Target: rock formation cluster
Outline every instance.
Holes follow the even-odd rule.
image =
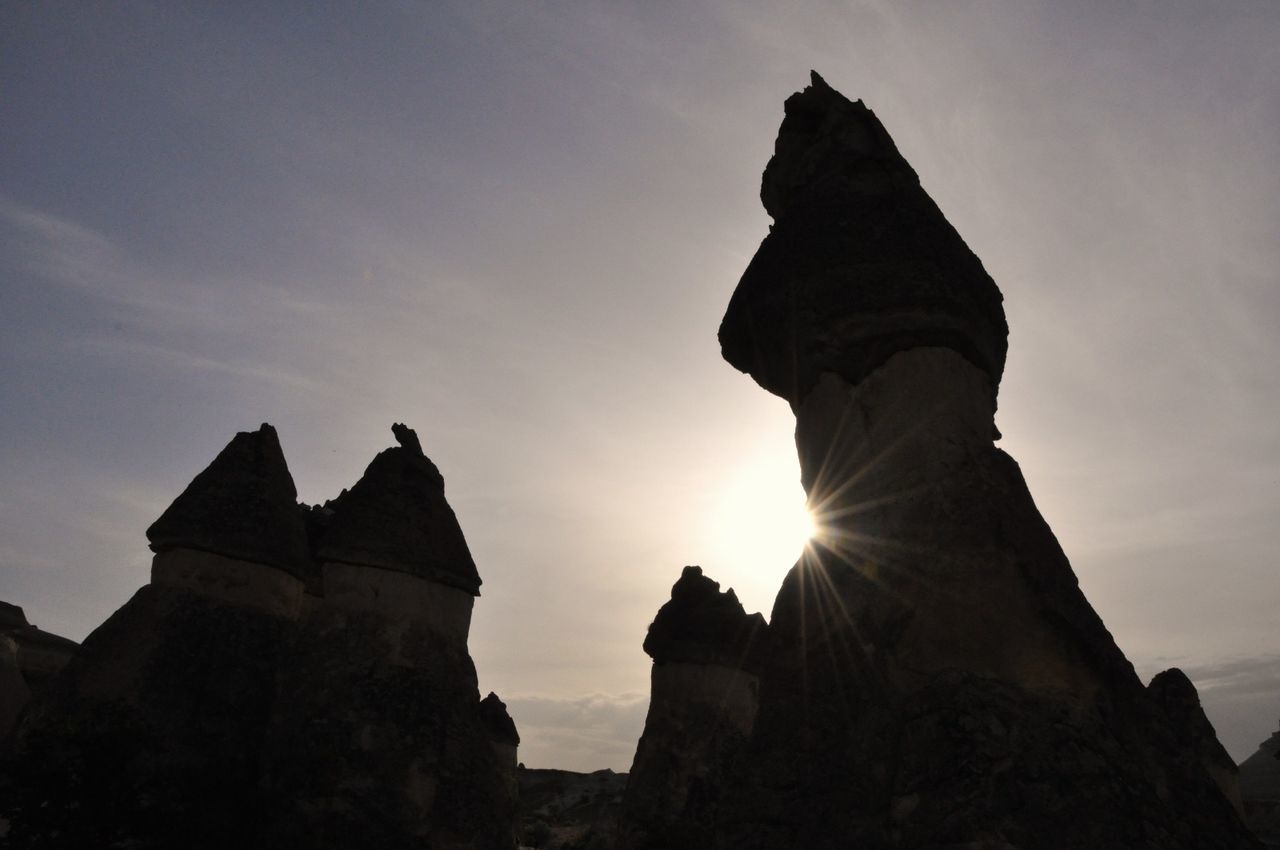
[[[688,743],[651,709],[624,806],[624,832],[635,846],[678,848],[1088,848],[1249,848],[1257,845],[1240,821],[1234,772],[1184,675],[1170,670],[1145,688],[1078,587],[1070,565],[1036,508],[1015,461],[995,446],[994,412],[1008,344],[1001,294],[979,261],[934,204],[878,119],[861,102],[849,102],[814,73],[811,86],[787,100],[775,152],[764,173],[761,198],[774,223],[733,294],[718,334],[725,359],[792,406],[803,487],[822,531],[784,580],[753,662],[759,702],[727,761],[707,758],[692,772],[683,757]],[[653,788],[682,788],[701,769],[713,784],[671,810],[675,822],[656,821],[644,803]],[[680,658],[680,641],[661,638],[665,605],[647,641]],[[681,704],[658,690],[662,656],[654,655],[654,706]],[[729,712],[708,702],[710,724],[732,725]]]
[[[515,828],[515,728],[496,695],[481,701],[467,643],[471,612],[481,582],[455,515],[444,498],[444,480],[410,429],[395,425],[399,445],[379,453],[357,485],[321,507],[301,506],[275,431],[269,425],[236,436],[147,531],[154,555],[151,582],[87,638],[75,660],[29,703],[13,736],[0,781],[0,807],[10,847],[359,847],[512,848]]]

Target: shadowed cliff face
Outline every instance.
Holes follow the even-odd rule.
[[[1232,807],[1233,777],[1219,765],[1220,749],[1185,677],[1168,674],[1148,693],[1080,590],[1067,560],[1036,508],[1015,462],[993,446],[995,402],[1005,357],[1007,332],[998,288],[933,203],[872,112],[835,92],[815,74],[811,86],[788,99],[774,155],[763,176],[762,201],[776,221],[733,294],[719,333],[724,358],[793,406],[802,479],[821,530],[815,543],[784,580],[769,623],[770,652],[761,667],[759,711],[742,756],[717,790],[714,846],[742,848],[836,847],[1237,848],[1254,846]]]

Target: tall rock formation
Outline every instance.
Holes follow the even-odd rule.
[[[514,831],[514,790],[490,739],[465,641],[479,577],[443,491],[443,480],[408,428],[393,428],[404,446],[383,451],[353,490],[317,510],[301,506],[274,428],[238,434],[147,531],[154,554],[151,582],[87,638],[78,656],[33,699],[17,728],[0,776],[0,814],[9,824],[8,847],[103,846],[217,848],[238,846],[510,848]]]
[[[467,644],[472,607],[481,582],[459,525],[444,496],[444,480],[411,431],[398,423],[393,429],[402,445],[381,451],[355,486],[327,505],[332,514],[315,550],[325,593],[284,651],[264,756],[264,783],[273,817],[269,834],[273,843],[314,848],[379,847],[503,847],[511,844],[515,816],[514,761],[508,766],[493,748]]]
[[[715,841],[701,846],[756,848],[1240,848],[1255,846],[1201,755],[1182,754],[1188,693],[1149,694],[1080,590],[1067,560],[1036,508],[1015,462],[993,445],[996,396],[1005,358],[1007,333],[999,289],[923,189],[876,116],[859,102],[850,102],[814,74],[811,86],[788,99],[773,158],[765,170],[761,198],[775,221],[730,301],[719,335],[725,359],[793,407],[803,486],[824,532],[784,580],[769,622],[771,654],[763,661],[758,714],[745,751],[719,794]]]
[[[653,659],[649,710],[624,795],[619,842],[620,849],[711,846],[719,797],[753,729],[758,708],[760,661],[768,630],[760,614],[747,615],[733,591],[720,592],[718,583],[703,575],[699,566],[686,566],[648,631],[643,648]]]

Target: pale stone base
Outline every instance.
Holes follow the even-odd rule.
[[[304,587],[301,580],[277,568],[257,563],[244,561],[194,549],[178,548],[156,554],[153,560],[151,581],[154,585],[182,589],[233,605],[258,609],[275,615],[297,620],[301,613]]]
[[[324,607],[339,611],[375,613],[397,623],[423,625],[445,638],[466,645],[475,597],[463,590],[407,574],[378,568],[330,562],[323,565]]]

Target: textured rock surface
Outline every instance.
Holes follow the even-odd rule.
[[[482,710],[466,639],[478,576],[443,494],[443,482],[410,429],[396,423],[399,447],[382,452],[353,491],[317,510],[300,506],[273,428],[239,434],[152,527],[153,581],[89,636],[73,661],[28,703],[0,768],[0,816],[9,826],[6,846],[21,848],[119,846],[148,848],[303,847],[465,848],[510,850],[515,831],[515,742],[494,746],[491,706]],[[393,571],[367,561],[321,564],[314,557],[337,528],[349,544],[338,553],[376,549],[381,535],[398,566],[445,563],[450,568]],[[21,613],[0,607],[0,620],[13,620]]]
[[[335,515],[318,548],[319,560],[378,567],[404,572],[454,586],[476,595],[481,581],[453,510],[444,499],[444,480],[435,465],[422,454],[416,434],[402,425],[396,430],[401,446],[384,450],[373,460],[356,486],[331,503]]]
[[[773,156],[764,173],[761,197],[775,224],[750,263],[731,300],[719,332],[723,355],[733,366],[752,375],[766,389],[796,404],[824,372],[834,372],[854,384],[898,351],[921,346],[950,347],[967,357],[997,383],[1004,367],[1007,331],[999,291],[976,257],[937,209],[875,115],[860,102],[850,102],[814,74],[811,86],[788,99]]]
[[[1037,510],[1015,462],[992,445],[996,394],[1007,346],[1000,292],[924,191],[875,116],[859,103],[850,103],[814,75],[813,85],[788,100],[774,156],[765,172],[761,198],[776,222],[741,279],[719,331],[725,359],[793,406],[802,480],[824,533],[786,577],[774,605],[760,681],[759,712],[741,753],[718,786],[715,828],[696,818],[674,826],[702,829],[696,838],[680,837],[667,847],[784,848],[803,847],[1242,848],[1255,846],[1210,768],[1219,762],[1217,742],[1186,679],[1169,673],[1147,691],[1081,592],[1065,556]]]
[[[753,728],[758,707],[760,659],[768,639],[766,626],[760,614],[748,615],[732,591],[720,592],[718,583],[703,575],[699,567],[687,566],[672,589],[670,600],[661,607],[648,631],[643,648],[654,660],[649,708],[628,781],[620,819],[618,846],[623,849],[712,846],[720,797]]]
[[[353,847],[405,848],[440,847],[509,848],[513,842],[516,802],[507,771],[493,747],[479,707],[475,670],[463,644],[443,643],[425,623],[402,624],[375,611],[348,611],[324,604],[299,627],[279,666],[278,685],[263,750],[262,805],[268,813],[262,836],[268,846],[342,850]]]
[[[286,464],[275,429],[265,423],[255,432],[242,432],[237,435],[146,532],[153,551],[159,553],[176,548],[193,549],[280,568],[296,575],[302,575],[309,557],[305,526],[296,504],[296,489]]]

